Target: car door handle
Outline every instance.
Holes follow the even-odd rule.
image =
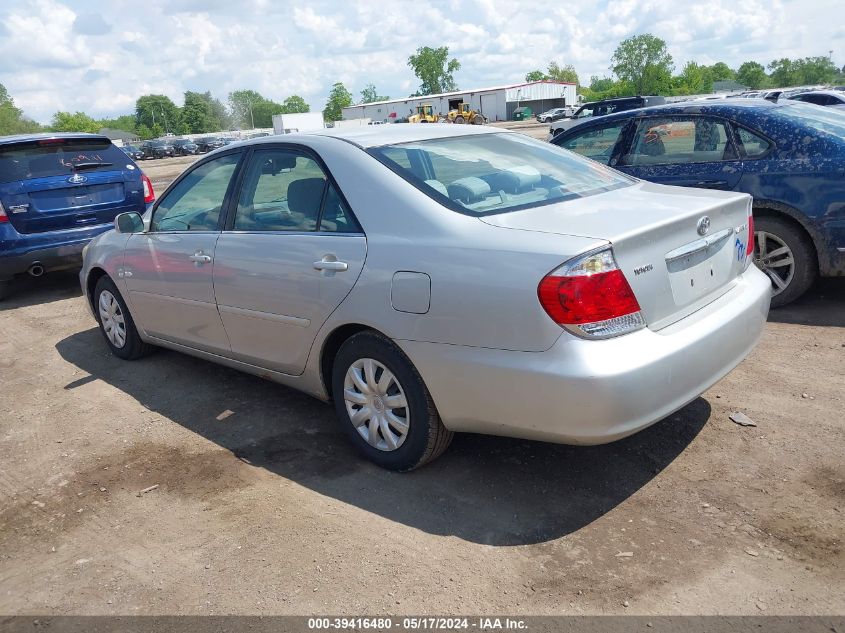
[[[196,264],[201,265],[206,263],[210,263],[212,261],[212,257],[204,254],[202,251],[199,251],[193,255],[189,256],[189,260],[196,263]]]
[[[348,270],[348,264],[345,262],[329,260],[324,259],[313,263],[314,269],[319,270],[342,272]]]
[[[702,181],[697,181],[694,185],[695,187],[708,188],[728,188],[728,182],[723,180],[704,180]]]

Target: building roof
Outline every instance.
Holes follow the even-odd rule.
[[[400,103],[420,99],[434,99],[481,92],[488,92],[518,88],[525,86],[541,84],[571,85],[575,86],[575,83],[550,80],[542,80],[540,81],[506,85],[457,91],[427,95],[414,96],[367,103],[360,103],[347,106],[343,109],[349,108],[389,104],[394,103]]]
[[[118,139],[125,141],[138,140],[139,136],[137,134],[118,129],[102,128],[99,132],[100,134],[113,140]]]

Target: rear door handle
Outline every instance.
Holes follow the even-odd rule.
[[[313,263],[313,269],[320,270],[340,272],[348,270],[348,263],[339,261],[322,259]]]
[[[206,263],[210,263],[212,261],[212,257],[204,254],[202,251],[199,251],[193,255],[189,256],[189,260],[197,264],[198,265],[202,265]]]
[[[728,182],[721,180],[707,180],[696,182],[694,186],[702,188],[711,188],[726,189],[728,186]]]

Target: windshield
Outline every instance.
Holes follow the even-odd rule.
[[[819,131],[827,133],[841,140],[845,140],[845,113],[837,109],[797,102],[785,104],[783,107],[772,109],[774,115],[788,120],[793,123],[797,123],[809,126]]]
[[[53,176],[72,175],[76,170],[88,172],[119,170],[126,166],[127,156],[109,141],[100,139],[40,139],[19,144],[0,146],[0,183]]]
[[[371,148],[371,154],[436,201],[453,210],[470,215],[489,215],[589,196],[632,184],[634,180],[616,171],[554,146],[515,133],[470,135]]]

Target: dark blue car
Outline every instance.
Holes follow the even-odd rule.
[[[748,193],[754,197],[755,263],[772,279],[774,306],[784,305],[801,296],[819,276],[845,276],[845,112],[786,100],[774,103],[763,100],[718,100],[690,102],[646,108],[605,116],[583,124],[554,138],[551,142],[645,180],[663,184],[728,190]]]
[[[127,211],[144,212],[147,204],[155,200],[152,185],[130,157],[102,136],[86,134],[0,136],[0,298],[7,294],[14,275],[25,273],[38,277],[48,271],[81,266],[81,250],[95,236],[111,228],[115,215]]]

